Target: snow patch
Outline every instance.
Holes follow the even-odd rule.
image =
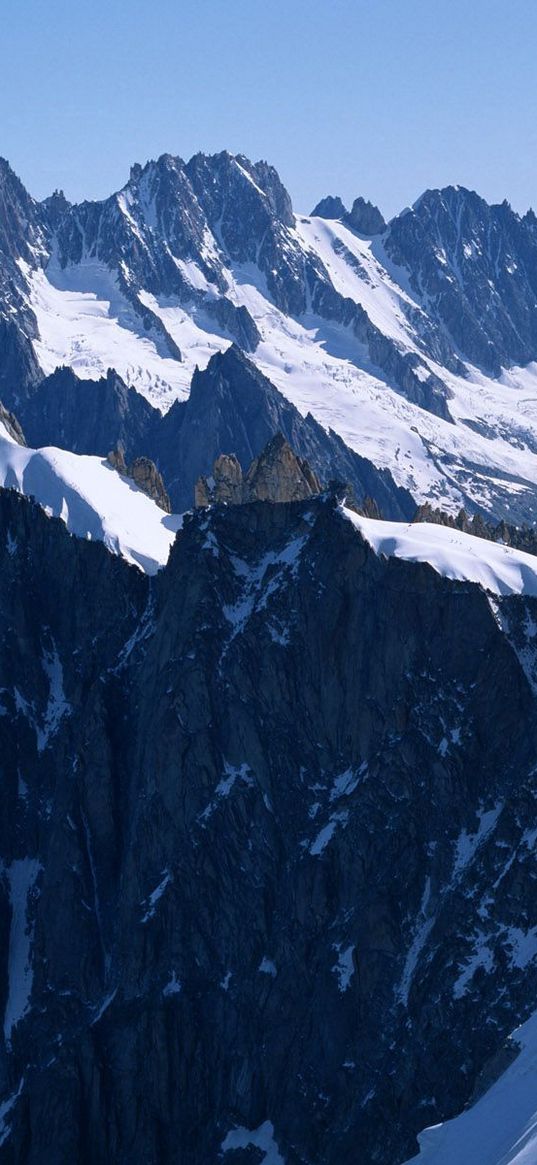
[[[475,935],[474,952],[467,961],[453,986],[453,994],[456,999],[461,999],[478,969],[482,968],[486,973],[490,973],[494,966],[494,955],[489,946],[489,937],[480,932]]]
[[[11,1037],[14,1028],[29,1009],[33,978],[33,971],[31,959],[31,949],[33,938],[34,924],[31,914],[31,898],[39,872],[42,868],[40,862],[35,858],[28,858],[13,860],[7,871],[11,917],[8,960],[8,994],[4,1018],[4,1034],[7,1046],[11,1048]]]
[[[359,783],[360,777],[364,775],[368,767],[367,762],[363,762],[356,773],[352,766],[335,778],[332,790],[330,792],[329,799],[331,803],[343,796],[348,796],[352,793]]]
[[[228,1132],[221,1146],[223,1153],[238,1149],[244,1149],[250,1147],[258,1148],[264,1152],[263,1165],[285,1165],[285,1161],[280,1153],[275,1139],[274,1128],[271,1122],[267,1120],[255,1130],[250,1130],[240,1126]]]
[[[58,366],[69,365],[80,378],[93,380],[106,376],[108,368],[114,368],[128,385],[132,385],[154,405],[166,408],[178,397],[186,394],[191,375],[180,362],[169,355],[165,341],[156,331],[146,331],[142,320],[119,289],[118,279],[104,263],[86,257],[78,264],[62,268],[57,259],[52,259],[46,270],[33,271],[20,260],[20,265],[29,286],[29,303],[37,319],[39,338],[33,342],[36,357],[44,374],[49,376]]]
[[[182,990],[182,984],[178,979],[174,970],[169,981],[163,989],[163,997],[169,997],[175,995],[180,994]]]
[[[245,762],[238,766],[233,766],[224,760],[224,775],[217,784],[215,790],[215,797],[203,811],[199,816],[199,820],[203,823],[209,819],[218,807],[219,800],[228,798],[238,781],[249,787],[253,787],[254,783],[250,768]]]
[[[319,856],[323,853],[333,836],[339,824],[346,826],[348,819],[348,810],[342,810],[332,814],[328,822],[319,832],[309,847],[309,852],[314,856]]]
[[[57,731],[63,717],[69,715],[72,709],[65,697],[63,687],[63,669],[56,645],[53,641],[51,649],[44,649],[42,659],[42,665],[49,683],[49,696],[42,729],[37,731],[37,746],[39,752],[43,751]]]
[[[147,903],[147,908],[142,918],[142,923],[144,924],[155,915],[156,907],[167,887],[173,881],[170,871],[163,871],[163,876],[161,881],[145,900],[143,904]]]
[[[472,861],[479,847],[495,827],[502,809],[503,804],[498,804],[490,810],[480,810],[478,814],[479,822],[478,828],[475,834],[469,834],[463,829],[456,843],[456,848],[453,874],[456,879]]]
[[[408,1005],[408,997],[418,962],[435,922],[435,916],[429,913],[431,893],[431,880],[429,875],[426,879],[413,940],[408,951],[402,976],[398,991],[399,998],[405,1007]]]
[[[165,514],[156,503],[126,478],[117,473],[106,461],[97,457],[76,454],[52,447],[35,450],[19,446],[0,428],[0,485],[32,497],[44,508],[48,515],[62,518],[70,532],[80,537],[102,541],[112,553],[120,555],[149,574],[153,574],[166,563],[177,531],[183,522],[181,516]]]
[[[343,950],[341,944],[335,944],[334,948],[338,953],[338,958],[336,963],[332,969],[338,979],[338,990],[343,993],[347,991],[354,973],[354,965],[353,958],[355,947],[353,943]]]
[[[7,1119],[22,1091],[24,1086],[24,1076],[20,1081],[18,1089],[9,1097],[0,1104],[0,1147],[6,1142],[9,1137],[11,1130],[9,1125]]]
[[[264,956],[261,961],[258,970],[260,972],[268,975],[274,978],[277,977],[277,969],[273,961]]]

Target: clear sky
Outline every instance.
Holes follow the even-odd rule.
[[[44,197],[59,185],[72,200],[103,197],[125,184],[130,164],[169,152],[188,158],[198,150],[210,152],[226,149],[273,162],[290,191],[296,209],[307,212],[324,193],[339,193],[348,203],[359,193],[376,201],[388,216],[412,202],[427,187],[456,183],[471,186],[494,202],[507,196],[518,211],[537,206],[537,0],[1,0],[0,148],[35,197]]]

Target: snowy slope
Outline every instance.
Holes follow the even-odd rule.
[[[537,1160],[537,1012],[513,1034],[513,1039],[522,1049],[516,1059],[489,1090],[473,1106],[451,1121],[426,1129],[419,1137],[420,1153],[411,1160],[416,1165],[534,1165]]]
[[[113,273],[101,263],[87,260],[62,270],[55,262],[49,264],[46,273],[41,270],[31,271],[27,264],[20,263],[30,287],[29,301],[37,319],[39,337],[34,343],[35,354],[45,375],[49,375],[60,365],[70,365],[78,376],[85,379],[98,379],[113,367],[126,382],[133,385],[155,405],[168,408],[178,397],[186,395],[192,372],[192,368],[166,355],[162,338],[144,332],[141,321],[120,291]]]
[[[416,303],[408,291],[394,280],[389,273],[385,255],[382,263],[375,252],[382,250],[378,240],[364,239],[339,221],[331,221],[320,218],[298,216],[296,220],[296,233],[304,248],[313,250],[321,259],[336,290],[363,306],[372,322],[385,334],[400,342],[409,349],[417,350],[416,337],[404,312],[405,306],[416,309]]]
[[[12,488],[35,498],[50,516],[62,517],[71,533],[104,542],[108,549],[150,574],[155,573],[166,561],[181,519],[164,513],[151,499],[126,478],[119,475],[107,462],[96,457],[81,456],[54,448],[46,448],[36,451],[17,445],[0,424],[0,486]]]
[[[450,579],[473,582],[496,595],[520,594],[537,596],[537,557],[451,528],[430,523],[405,524],[365,518],[343,507],[344,516],[354,525],[377,554],[430,564],[437,573]]]

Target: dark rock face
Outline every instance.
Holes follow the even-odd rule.
[[[530,952],[537,922],[533,848],[537,817],[535,651],[528,628],[537,618],[536,600],[490,600],[478,588],[440,578],[427,566],[377,558],[330,501],[217,508],[189,518],[161,575],[150,581],[96,545],[75,539],[25,499],[7,491],[0,494],[0,660],[2,780],[0,784],[0,992],[5,1013],[0,1057],[3,1162],[195,1165],[257,1156],[221,1151],[231,1129],[258,1130],[268,1122],[285,1165],[394,1165],[412,1155],[415,1131],[460,1109],[507,1034],[534,1006],[537,970]]]
[[[13,264],[22,259],[33,265],[37,256],[45,257],[47,237],[44,215],[39,204],[32,199],[5,159],[0,158],[0,254],[3,263],[9,261]]]
[[[211,478],[200,477],[195,488],[195,507],[213,504],[241,504],[259,501],[279,503],[303,500],[321,492],[321,484],[307,462],[297,456],[281,433],[276,433],[259,456],[255,458],[244,476],[240,463],[235,455],[221,454],[215,461]]]
[[[340,197],[338,196],[326,196],[315,206],[311,213],[311,217],[319,217],[331,220],[342,220],[347,216],[348,212]]]
[[[8,408],[16,410],[23,405],[27,395],[31,393],[42,378],[42,375],[35,357],[30,337],[33,332],[33,324],[29,320],[30,334],[23,332],[13,318],[4,318],[0,313],[0,397]]]
[[[0,158],[0,396],[8,408],[15,408],[41,376],[31,343],[37,332],[35,316],[27,304],[25,294],[25,278],[20,263],[35,269],[46,262],[49,237],[45,217],[39,205],[29,195],[6,161]]]
[[[346,218],[347,224],[359,233],[370,237],[383,233],[386,228],[386,223],[379,209],[372,203],[363,199],[360,195],[353,203],[352,207]]]
[[[505,365],[526,363],[535,358],[537,347],[537,225],[532,212],[520,219],[507,202],[491,207],[476,194],[461,187],[448,187],[442,190],[427,191],[411,209],[398,216],[390,223],[385,241],[386,251],[393,261],[407,269],[414,292],[427,301],[428,314],[447,330],[458,350],[465,358],[494,375]]]
[[[70,367],[62,367],[44,379],[28,399],[21,405],[20,414],[29,444],[35,448],[52,445],[78,453],[106,456],[111,447],[121,445],[128,459],[140,454],[146,433],[156,418],[156,411],[138,392],[127,386],[114,370],[110,369],[106,377],[98,380],[80,380]]]
[[[305,419],[236,347],[232,346],[226,352],[213,356],[205,372],[195,372],[188,401],[176,403],[144,439],[146,452],[153,458],[161,471],[175,511],[181,512],[191,507],[197,478],[210,475],[215,459],[225,450],[235,452],[244,473],[277,432],[281,432],[300,458],[307,460],[317,477],[324,482],[336,478],[350,482],[359,503],[368,495],[375,499],[385,517],[411,519],[416,509],[410,493],[396,486],[389,472],[377,469],[366,459],[351,451],[333,431],[327,433],[309,414]]]

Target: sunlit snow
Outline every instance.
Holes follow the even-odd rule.
[[[521,1049],[515,1060],[485,1094],[472,1106],[451,1121],[427,1129],[419,1135],[420,1154],[412,1159],[412,1165],[534,1165],[537,1160],[537,1012],[514,1033],[514,1039]]]
[[[405,524],[364,518],[343,507],[342,511],[378,555],[430,564],[437,573],[451,579],[473,582],[496,595],[521,594],[537,596],[537,557],[501,544],[484,540],[458,530],[430,523]]]
[[[0,487],[13,488],[36,499],[49,515],[62,518],[70,532],[81,537],[103,541],[109,550],[122,556],[148,573],[155,573],[168,559],[169,551],[181,522],[180,517],[166,514],[127,478],[120,475],[103,459],[75,454],[51,447],[35,451],[17,444],[0,423]]]

